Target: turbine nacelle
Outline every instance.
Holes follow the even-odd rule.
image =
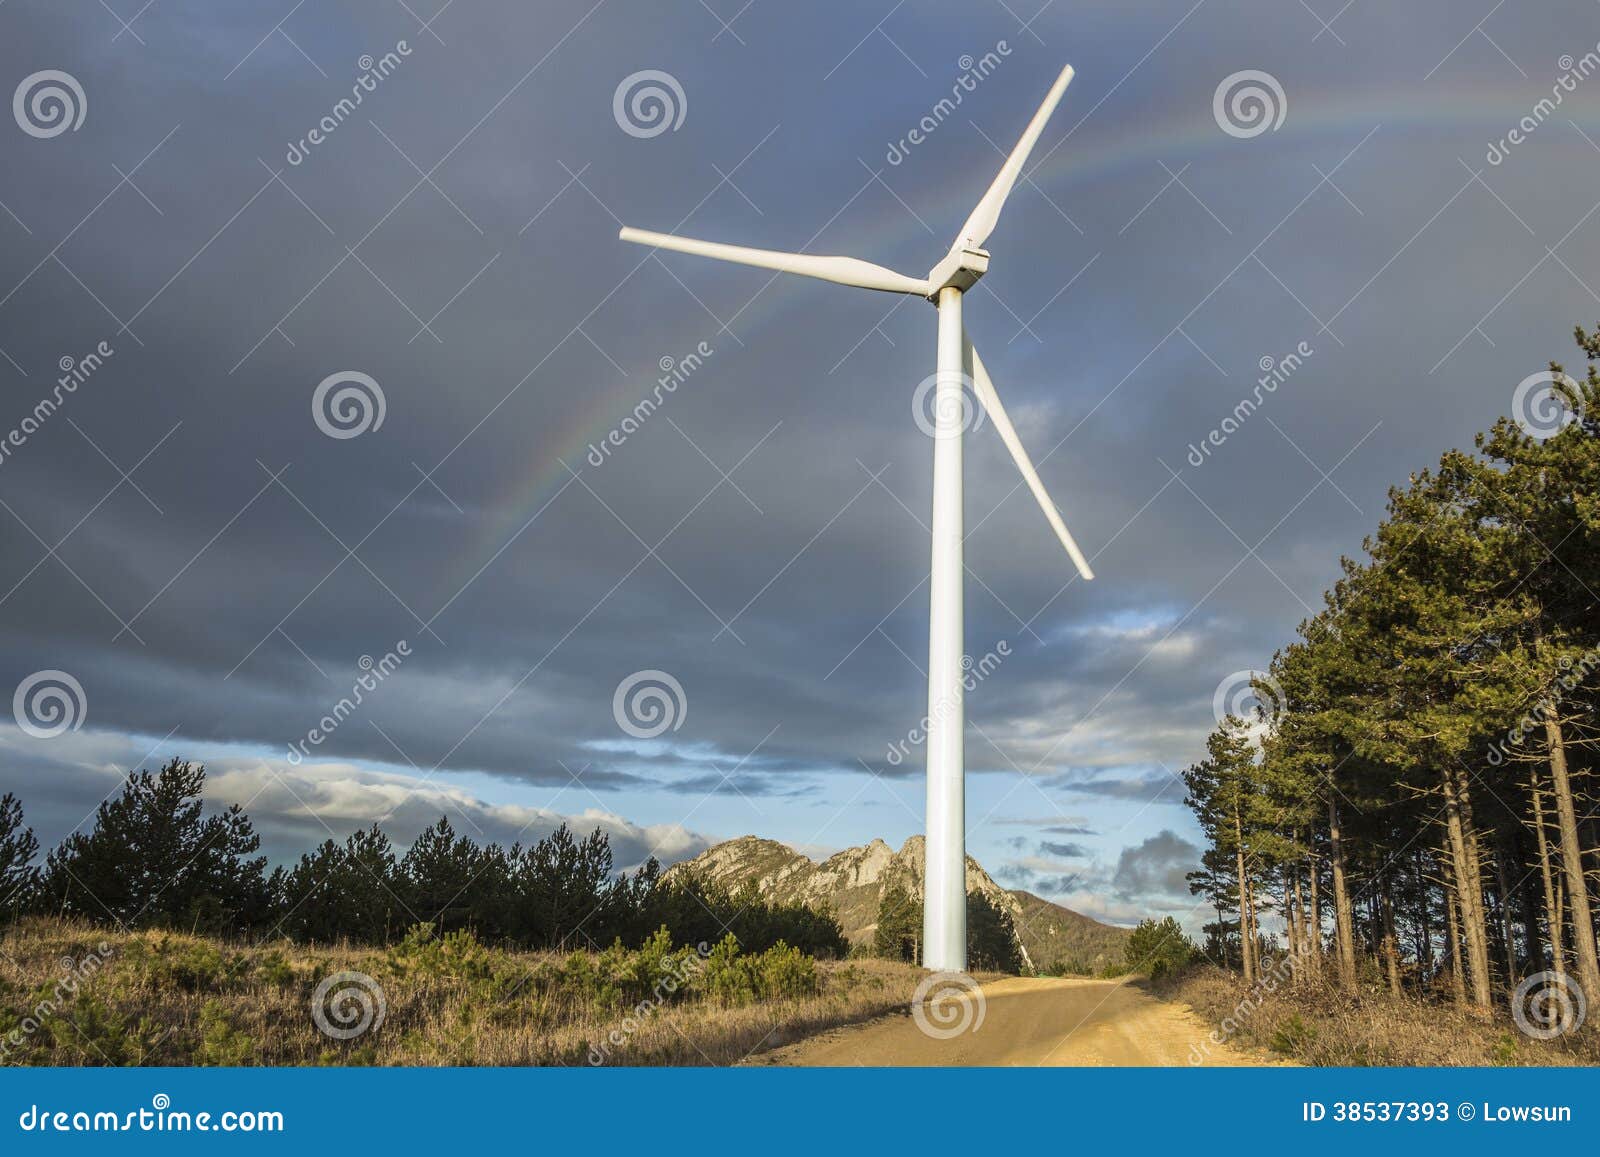
[[[958,242],[940,263],[929,272],[927,279],[929,299],[936,302],[940,291],[948,286],[964,292],[972,288],[988,269],[990,255],[986,250],[976,247],[967,247]]]

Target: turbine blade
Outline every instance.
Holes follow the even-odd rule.
[[[975,391],[1028,486],[1037,500],[1051,526],[1084,580],[1092,580],[1094,576],[1092,569],[1065,525],[1020,441],[1000,401],[993,384],[970,339],[963,333],[965,354],[971,368]]]
[[[872,263],[848,257],[810,255],[737,246],[624,227],[618,236],[624,241],[778,271],[798,274],[836,283],[875,290],[925,296],[930,292],[926,280],[910,277]]]
[[[995,227],[1004,204],[1036,142],[1074,75],[1073,66],[1067,65],[1061,72],[987,191],[965,223],[955,244],[967,248],[981,248]]]

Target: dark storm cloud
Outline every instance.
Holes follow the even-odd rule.
[[[1084,885],[1086,876],[1081,872],[1067,871],[1040,860],[1030,858],[1022,861],[1007,861],[1000,864],[994,874],[1001,883],[1011,888],[1030,892],[1048,899],[1057,899]]]
[[[1168,773],[1195,757],[1222,677],[1267,662],[1380,515],[1385,487],[1486,427],[1599,304],[1574,276],[1600,259],[1589,191],[1600,160],[1571,124],[1592,121],[1600,91],[1584,88],[1499,166],[1480,159],[1549,89],[1558,56],[1593,44],[1593,7],[1573,1],[1490,15],[1487,42],[1453,4],[1347,9],[1330,35],[1279,4],[1049,7],[1023,30],[1003,5],[933,5],[879,19],[849,4],[751,6],[724,37],[709,13],[630,0],[448,6],[428,33],[403,5],[306,5],[274,36],[271,14],[162,0],[123,35],[103,8],[16,0],[0,8],[0,76],[8,87],[45,68],[72,72],[88,96],[82,129],[41,140],[0,122],[0,440],[52,390],[61,359],[113,351],[0,465],[0,687],[45,668],[71,671],[86,689],[89,729],[285,752],[330,713],[374,660],[407,642],[411,656],[314,750],[318,761],[374,761],[415,776],[469,769],[556,793],[578,777],[621,813],[645,790],[816,799],[820,776],[917,774],[921,750],[890,760],[924,714],[930,444],[911,419],[909,392],[932,368],[932,312],[916,304],[621,246],[618,222],[765,245],[851,253],[917,272],[937,259],[999,160],[1065,57],[1079,74],[991,243],[995,268],[969,299],[968,322],[1042,474],[1101,577],[1077,582],[995,436],[981,428],[968,443],[967,639],[975,657],[1006,641],[1011,654],[969,696],[968,766],[980,780],[1030,776],[1094,814],[1051,835],[1183,796]],[[1250,67],[1278,76],[1289,101],[1283,127],[1248,140],[1226,135],[1212,118],[1217,82]],[[640,139],[612,119],[617,83],[647,67],[672,72],[688,99],[681,128]],[[684,689],[680,728],[634,743],[612,714],[617,685],[646,669],[668,670]],[[312,420],[312,392],[329,375],[353,369],[381,384],[384,423],[354,438],[327,437]],[[959,58],[1008,38],[1006,62],[899,165],[879,160],[952,86]],[[33,780],[22,755],[0,772],[66,825],[94,803],[87,780]],[[295,164],[287,154],[402,38],[402,61]],[[597,467],[589,455],[703,341],[710,352]],[[1263,370],[1304,343],[1312,351],[1240,421]],[[1232,429],[1194,465],[1189,451],[1231,419]]]
[[[1121,851],[1110,883],[1115,894],[1124,899],[1169,900],[1190,896],[1186,874],[1200,867],[1200,848],[1169,830],[1164,830],[1136,846],[1125,848]]]

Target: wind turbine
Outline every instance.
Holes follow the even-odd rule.
[[[988,269],[990,255],[983,249],[1032,149],[1075,73],[1070,64],[1062,70],[981,200],[963,225],[948,253],[924,278],[911,277],[863,260],[740,247],[625,227],[619,233],[625,241],[864,288],[924,297],[938,307],[937,367],[934,405],[935,427],[926,762],[926,842],[923,965],[932,971],[966,971],[963,624],[963,382],[968,380],[1055,533],[1084,580],[1094,575],[1047,493],[1006,412],[962,322],[962,297]]]

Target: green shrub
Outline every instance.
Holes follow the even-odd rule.
[[[280,951],[275,950],[267,952],[255,965],[255,976],[262,983],[281,988],[290,987],[295,983],[296,975],[293,968]]]
[[[615,989],[623,1006],[630,1007],[643,1002],[666,1003],[685,994],[701,966],[697,952],[692,948],[673,949],[670,933],[664,925],[633,951],[626,950],[619,937],[598,959],[597,972],[609,985],[607,991]]]
[[[168,1035],[169,1031],[147,1016],[133,1022],[130,1017],[118,1014],[93,995],[81,992],[71,1006],[65,1009],[50,1009],[37,1018],[39,1026],[35,1039],[40,1047],[52,1051],[48,1063],[90,1066],[126,1066],[146,1064],[151,1051]],[[50,990],[43,989],[36,995],[41,1001]]]
[[[799,998],[817,993],[821,987],[821,978],[813,958],[780,940],[764,952],[752,955],[743,954],[736,938],[730,933],[712,949],[695,986],[708,997],[726,1006],[742,1005],[762,1000]]]
[[[1491,1063],[1497,1066],[1506,1067],[1514,1066],[1520,1064],[1520,1058],[1515,1036],[1508,1032],[1503,1032],[1496,1039],[1492,1047],[1491,1058]]]
[[[230,984],[241,982],[240,967],[244,959],[236,954],[226,954],[215,944],[208,941],[174,937],[160,933],[130,940],[124,955],[133,975],[157,989],[175,988],[190,993],[221,992]]]
[[[1291,1014],[1273,1032],[1268,1045],[1274,1051],[1288,1055],[1295,1055],[1315,1040],[1317,1035],[1316,1030],[1305,1023],[1298,1014]]]
[[[712,948],[706,959],[704,968],[696,986],[709,997],[724,1005],[735,1005],[749,1002],[755,998],[755,987],[748,960],[741,957],[741,950],[735,936],[730,932]]]
[[[396,975],[432,979],[463,980],[486,980],[494,976],[498,953],[480,943],[472,931],[463,929],[448,933],[441,937],[435,936],[433,923],[419,923],[411,927],[401,942],[388,950],[385,961]]]
[[[554,974],[551,994],[567,1002],[581,1006],[596,1005],[605,1008],[620,1008],[623,997],[622,990],[600,966],[601,958],[586,952],[571,953]]]
[[[1159,921],[1148,919],[1140,922],[1131,933],[1125,949],[1125,960],[1128,971],[1147,971],[1153,980],[1183,971],[1195,958],[1199,951],[1183,932],[1176,920],[1169,916]]]
[[[215,1001],[208,1001],[201,1010],[199,1025],[200,1038],[193,1055],[193,1063],[200,1065],[225,1066],[242,1066],[251,1063],[256,1050],[252,1039],[234,1026],[221,1005]]]
[[[820,990],[820,977],[814,959],[780,940],[765,952],[753,958],[756,968],[758,994],[764,999],[787,999],[813,995]]]

